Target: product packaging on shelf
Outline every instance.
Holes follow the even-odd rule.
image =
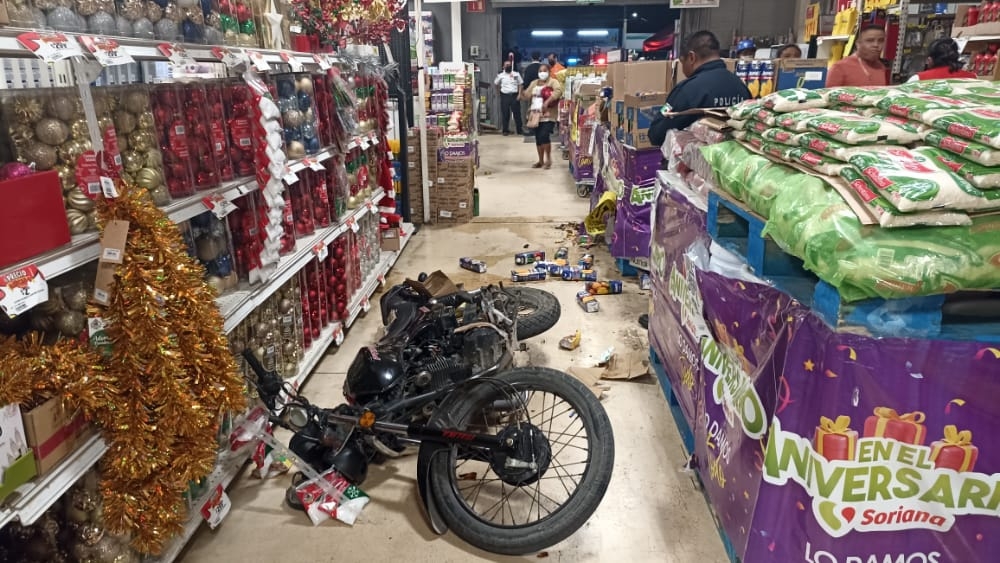
[[[197,190],[211,189],[220,185],[220,171],[216,156],[222,151],[216,149],[216,143],[224,143],[222,128],[221,110],[219,111],[220,119],[211,120],[208,94],[203,84],[183,84],[180,90],[180,95],[185,122],[188,151],[191,156],[193,180]]]
[[[294,222],[294,234],[296,238],[312,235],[315,231],[316,222],[314,218],[313,183],[313,174],[303,171],[298,174],[299,180],[286,188],[291,204],[291,211]]]
[[[0,207],[0,269],[66,244],[71,240],[64,206],[63,187],[56,172],[51,170],[0,181],[0,195],[7,203]],[[73,196],[79,189],[72,186],[68,192]],[[30,191],[32,197],[24,197]],[[30,217],[31,221],[25,221],[25,217]]]
[[[157,38],[171,40],[176,39],[178,30],[176,21],[164,17],[164,6],[150,0],[117,0],[117,14],[115,18],[116,35],[126,37],[133,37],[141,39],[152,39]],[[171,2],[172,7],[171,14],[177,14],[177,5]],[[162,19],[167,19],[169,23],[159,24]]]
[[[167,186],[171,196],[175,198],[189,196],[195,194],[194,166],[200,158],[196,158],[191,154],[180,86],[175,84],[159,84],[153,86],[151,93],[155,124],[157,131],[156,137],[149,146],[158,147],[161,152]],[[137,144],[141,147],[146,145],[146,138],[142,136],[142,140],[130,139],[130,144],[135,148]]]
[[[326,268],[328,284],[329,308],[332,318],[336,320],[345,320],[347,316],[347,310],[352,291],[352,285],[349,278],[349,268],[348,235],[341,235],[328,248],[328,257],[326,263]]]
[[[165,179],[163,168],[163,155],[156,144],[157,132],[148,86],[143,84],[133,84],[126,86],[113,86],[97,89],[94,94],[94,104],[102,134],[105,151],[118,152],[122,179],[147,189],[154,203],[159,206],[165,206],[172,201]]]
[[[312,205],[312,216],[318,229],[328,227],[333,223],[335,216],[332,217],[332,204],[330,198],[328,183],[328,171],[324,169],[317,171],[308,170],[304,171],[310,190]],[[333,162],[330,158],[323,163],[326,166]]]
[[[230,135],[227,128],[228,122],[225,110],[225,84],[221,82],[210,82],[205,84],[206,110],[211,148],[215,158],[220,180],[224,182],[233,180],[237,175],[234,165],[230,148]],[[249,176],[252,172],[251,170],[239,175]]]
[[[4,118],[7,124],[14,158],[38,171],[56,170],[64,188],[66,216],[71,234],[79,234],[96,229],[96,214],[94,202],[79,189],[67,188],[71,180],[76,183],[80,158],[93,149],[81,101],[75,90],[64,88],[55,88],[42,91],[11,91],[2,98]],[[25,167],[12,163],[5,165],[10,177],[22,176],[30,172]],[[96,159],[91,156],[91,161],[96,163]]]
[[[28,27],[36,29],[51,29],[64,32],[88,33],[102,35],[116,35],[117,31],[115,15],[116,9],[114,0],[96,0],[85,2],[70,2],[54,0],[35,0],[31,2],[23,1],[13,2],[13,9],[8,6],[8,12],[13,11],[12,23],[15,18],[21,27]],[[30,12],[25,12],[26,7]]]
[[[277,92],[277,104],[281,113],[284,130],[286,155],[292,159],[302,158],[307,154],[314,154],[321,149],[314,98],[314,85],[311,76],[307,73],[294,73],[274,76]]]
[[[301,293],[298,286],[298,278],[294,277],[274,296],[276,309],[279,315],[280,339],[279,344],[281,351],[283,362],[282,374],[286,377],[294,376],[298,371],[304,348],[301,303]]]
[[[331,77],[324,73],[313,73],[311,79],[313,84],[314,98],[316,109],[318,136],[321,146],[326,147],[334,144],[334,116],[337,110],[332,88]]]
[[[234,201],[235,209],[226,216],[233,247],[234,268],[238,277],[241,282],[258,283],[262,281],[261,262],[261,255],[263,251],[262,230],[252,194],[248,194]]]
[[[239,284],[239,278],[234,267],[233,248],[226,222],[218,218],[209,210],[189,220],[186,224],[181,226],[181,231],[187,245],[189,254],[197,258],[205,268],[206,281],[219,295],[233,289]]]
[[[23,413],[23,420],[27,444],[34,452],[38,476],[44,476],[88,439],[96,433],[96,429],[87,422],[82,411],[65,409],[60,397],[55,397]]]
[[[2,499],[23,471],[17,467],[28,451],[20,407],[16,404],[8,404],[0,407],[0,501]]]
[[[94,261],[87,265],[49,281],[49,297],[47,301],[34,307],[23,316],[26,320],[27,329],[40,332],[45,343],[52,343],[61,338],[79,339],[81,342],[86,341],[87,318],[86,311],[87,302],[93,291],[97,265]]]
[[[241,47],[255,47],[260,45],[256,15],[253,4],[248,0],[218,0],[218,13],[219,25],[224,37],[224,42],[229,45],[233,45]]]

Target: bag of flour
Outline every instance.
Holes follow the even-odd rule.
[[[820,90],[810,90],[795,88],[771,93],[761,99],[764,107],[779,113],[785,113],[816,108],[825,108],[827,105],[827,99],[824,92]]]
[[[826,112],[827,113],[807,120],[805,125],[807,130],[822,134],[835,140],[854,145],[880,143],[901,145],[911,143],[921,139],[920,133],[916,126],[909,123],[904,120],[872,117],[865,117],[851,114]]]
[[[961,109],[945,112],[940,116],[935,118],[930,124],[935,128],[955,136],[975,141],[1000,150],[1000,107],[985,106],[980,108]]]
[[[925,156],[939,165],[943,165],[968,181],[977,188],[988,190],[1000,188],[1000,167],[988,167],[965,159],[934,147],[919,147],[913,151]]]
[[[896,228],[920,226],[950,226],[971,225],[971,219],[966,213],[945,211],[928,211],[915,213],[903,214],[897,210],[884,198],[880,195],[868,179],[855,168],[847,166],[840,173],[840,179],[872,210],[879,221],[880,226],[884,228]]]
[[[961,156],[984,166],[1000,166],[1000,149],[996,149],[934,129],[924,133],[924,142],[931,145]]]

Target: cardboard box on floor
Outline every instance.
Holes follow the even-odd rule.
[[[386,251],[399,251],[401,247],[401,241],[398,228],[391,228],[381,231],[381,250]]]

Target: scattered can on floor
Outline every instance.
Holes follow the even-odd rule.
[[[568,260],[569,256],[569,247],[561,247],[557,249],[554,258],[557,260]]]
[[[594,282],[598,280],[598,274],[596,270],[585,269],[578,267],[564,267],[561,276],[564,281],[581,281]]]
[[[525,265],[543,261],[545,261],[546,255],[544,251],[529,251],[525,252],[522,252],[515,255],[515,264],[520,265]]]
[[[599,303],[595,297],[585,290],[583,290],[577,293],[576,299],[581,308],[588,313],[597,313],[600,309]]]
[[[607,281],[595,281],[587,283],[585,287],[590,294],[595,295],[604,295],[621,294],[623,291],[623,284],[621,280],[609,280]]]
[[[511,270],[511,282],[544,281],[547,276],[547,272],[540,270]]]
[[[578,244],[582,246],[588,246],[592,244],[592,238],[587,234],[581,234],[578,238]]]
[[[649,274],[644,273],[640,277],[639,281],[639,285],[641,290],[647,291],[652,289],[652,283],[651,278]]]
[[[563,269],[567,266],[567,262],[564,260],[555,260],[553,261],[548,261],[536,262],[534,265],[534,269],[547,272],[549,276],[557,277],[561,275]]]
[[[462,257],[459,261],[460,267],[467,270],[478,273],[487,273],[487,266],[485,262],[468,257]]]
[[[594,257],[591,253],[587,253],[582,256],[578,262],[579,266],[586,269],[592,269],[594,262]]]

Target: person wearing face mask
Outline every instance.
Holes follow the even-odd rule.
[[[884,86],[888,85],[887,69],[881,59],[886,40],[886,34],[884,28],[875,24],[865,24],[858,33],[855,53],[833,64],[830,68],[826,82],[826,87],[839,87]]]
[[[522,75],[524,85],[528,85],[538,79],[538,72],[541,64],[541,53],[537,51],[531,53],[531,62],[524,67]],[[530,100],[522,97],[521,106],[521,114],[526,121],[530,113]],[[534,136],[534,131],[529,127],[524,127],[525,135]]]
[[[522,76],[513,69],[512,63],[509,59],[504,64],[503,72],[499,73],[494,82],[500,92],[501,100],[501,122],[502,134],[507,137],[510,133],[509,124],[512,113],[518,135],[523,135],[520,103],[518,98],[523,84]]]
[[[716,36],[710,31],[699,31],[690,36],[684,44],[684,54],[681,60],[682,71],[688,78],[679,83],[671,92],[667,99],[667,104],[672,112],[678,112],[694,109],[728,107],[751,97],[746,84],[727,68],[725,63],[720,57],[720,44]],[[679,115],[671,116],[657,115],[649,128],[649,138],[651,143],[657,146],[662,145],[669,130],[686,128],[702,117],[698,115]]]
[[[536,119],[535,136],[538,160],[531,168],[551,168],[551,139],[558,117],[558,102],[562,94],[562,86],[559,81],[550,75],[550,68],[546,63],[539,66],[538,79],[529,84],[523,91],[521,97],[530,101],[530,113],[529,124]]]
[[[751,39],[744,39],[739,42],[737,46],[737,55],[740,60],[751,60],[755,59],[756,49],[755,42]]]

